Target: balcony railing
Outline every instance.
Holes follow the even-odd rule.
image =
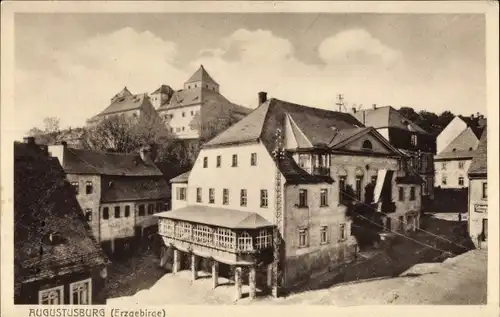
[[[312,175],[323,176],[330,176],[330,168],[325,166],[320,166],[318,167],[303,167],[303,169],[307,172]]]

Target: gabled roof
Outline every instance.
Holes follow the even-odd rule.
[[[213,84],[218,85],[218,84],[208,73],[205,69],[203,65],[200,65],[199,69],[185,82],[186,84],[194,82],[199,82],[199,81],[212,83]]]
[[[424,134],[430,134],[416,124],[405,117],[397,110],[390,106],[386,106],[384,107],[378,107],[375,109],[367,109],[359,111],[353,114],[356,118],[366,126],[370,126],[375,128],[375,129],[391,127],[405,130],[410,131],[418,132]]]
[[[64,151],[63,167],[66,173],[73,174],[117,175],[124,176],[162,176],[161,171],[153,164],[147,164],[141,159],[140,155],[135,154],[115,153],[104,152],[80,149],[76,149],[67,147]]]
[[[187,171],[189,172],[186,172],[177,176],[170,180],[170,183],[187,183],[188,181],[189,176],[191,171]]]
[[[468,173],[469,175],[474,176],[487,175],[487,132],[486,127],[482,134],[475,154],[472,160]]]
[[[458,117],[469,127],[478,139],[480,138],[483,131],[486,125],[486,118],[481,119],[477,117],[471,118],[471,117],[459,115]]]
[[[157,217],[190,222],[234,229],[254,229],[273,226],[271,223],[257,213],[217,207],[210,207],[198,205],[191,205],[179,209],[155,214]]]
[[[106,265],[108,262],[99,245],[92,236],[90,228],[85,219],[72,187],[66,179],[65,174],[57,159],[50,157],[43,151],[28,149],[37,145],[14,143],[14,150],[15,157],[14,166],[14,266],[16,283],[54,277],[61,274],[87,270],[91,267]],[[61,238],[58,244],[52,245],[48,241],[50,233]]]
[[[107,182],[103,182],[101,185],[101,202],[112,202],[146,200],[157,200],[166,199],[169,197],[170,189],[166,180],[160,177],[115,177],[111,179],[106,179]]]
[[[277,129],[285,130],[285,121],[287,117],[291,118],[296,126],[311,143],[315,147],[324,147],[335,150],[337,145],[345,145],[347,141],[360,134],[372,132],[379,135],[374,129],[365,127],[350,114],[303,106],[272,98],[267,101],[238,122],[209,141],[202,147],[218,147],[250,142],[262,142],[270,154],[274,151]],[[330,177],[313,176],[306,172],[297,165],[292,157],[287,156],[280,161],[278,166],[288,183],[309,183],[334,182]],[[388,145],[398,155],[395,149]]]
[[[143,93],[141,94],[133,95],[129,95],[113,99],[112,103],[106,108],[95,117],[97,117],[129,111],[139,109],[148,104],[152,107],[151,103],[147,94]]]
[[[479,141],[470,127],[469,127],[463,131],[453,140],[449,143],[447,147],[442,150],[439,154],[435,156],[435,159],[447,159],[470,158],[474,155],[474,151],[475,151],[479,143]]]

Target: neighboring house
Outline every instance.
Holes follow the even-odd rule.
[[[436,141],[437,147],[436,153],[439,154],[445,150],[451,142],[457,138],[461,133],[469,128],[474,135],[479,139],[484,128],[486,124],[486,118],[482,115],[475,115],[477,116],[472,115],[469,117],[460,116],[456,116],[441,132],[437,137]]]
[[[121,250],[126,249],[133,250],[133,246],[154,232],[156,228],[156,220],[153,216],[154,213],[166,210],[165,204],[169,196],[169,187],[161,172],[153,162],[150,151],[145,148],[142,149],[140,155],[132,154],[102,152],[69,148],[65,144],[49,146],[50,154],[58,158],[65,171],[87,220],[97,241],[101,243],[105,250],[115,254],[115,248]]]
[[[471,238],[476,247],[487,247],[488,227],[488,206],[487,173],[487,132],[485,128],[480,139],[479,145],[474,156],[468,172],[469,180],[469,219],[468,230]]]
[[[66,179],[64,171],[56,158],[50,157],[46,149],[36,145],[33,137],[25,139],[25,143],[14,143],[14,283],[15,287],[14,304],[27,304],[58,305],[65,304],[78,305],[105,304],[107,295],[105,290],[106,268],[109,262],[99,245],[92,236],[91,230],[75,197],[72,187]]]
[[[360,110],[353,109],[352,114],[362,123],[366,126],[373,127],[391,143],[395,147],[407,157],[406,169],[411,173],[418,173],[423,180],[422,185],[422,202],[425,210],[429,206],[434,197],[433,191],[434,183],[434,166],[433,159],[436,152],[436,137],[429,133],[413,122],[401,115],[397,110],[390,106],[380,107],[373,105],[372,109]]]
[[[197,276],[198,262],[210,259],[215,288],[220,267],[232,267],[235,273],[237,298],[241,298],[241,273],[249,271],[250,297],[255,296],[255,287],[265,288],[271,285],[273,257],[268,254],[274,247],[272,236],[273,228],[278,226],[283,247],[279,247],[280,258],[281,287],[286,289],[308,280],[313,273],[322,272],[351,261],[357,254],[357,241],[351,234],[351,219],[347,214],[349,202],[353,200],[360,204],[373,204],[386,214],[386,219],[394,219],[394,229],[413,230],[418,226],[420,210],[420,183],[403,175],[400,170],[401,153],[373,128],[365,127],[349,114],[308,107],[274,99],[267,100],[266,93],[259,93],[259,107],[237,123],[218,135],[203,146],[191,171],[172,179],[172,211],[159,214],[159,232],[166,245],[174,249],[174,272],[180,269],[180,257],[187,253],[191,255],[193,278]],[[277,147],[284,151],[282,158],[274,158],[273,153]],[[375,187],[375,191],[366,192],[369,184]],[[280,147],[279,142],[278,129],[282,135]],[[277,210],[281,215],[278,222],[276,218]],[[348,187],[355,189],[350,194]]]
[[[471,163],[474,153],[479,143],[479,140],[474,133],[471,128],[466,128],[439,153],[434,157],[435,173],[435,187],[439,187],[443,189],[454,189],[467,188],[469,185],[469,181],[467,176],[467,172]]]
[[[106,118],[108,118],[112,116],[121,115],[132,118],[137,118],[150,119],[157,115],[156,111],[151,102],[150,98],[147,93],[133,95],[125,86],[124,89],[115,95],[111,100],[110,105],[97,115],[87,121],[88,124],[95,124]]]
[[[231,125],[233,123],[239,120],[249,113],[252,110],[235,104],[231,102],[220,93],[219,89],[219,85],[208,73],[202,65],[185,83],[184,88],[176,91],[169,97],[171,91],[163,86],[158,90],[167,92],[162,94],[155,92],[151,95],[155,95],[159,100],[153,101],[161,104],[157,109],[159,115],[167,122],[172,132],[180,139],[197,139],[208,133],[209,137]]]

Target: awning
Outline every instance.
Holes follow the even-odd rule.
[[[192,205],[174,210],[155,214],[156,217],[202,224],[233,229],[254,229],[273,226],[274,225],[257,213],[217,207],[211,207],[199,205]]]

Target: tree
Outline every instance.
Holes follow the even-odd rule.
[[[171,136],[165,124],[161,118],[157,116],[143,119],[138,119],[124,115],[116,115],[104,119],[92,126],[87,127],[85,135],[85,140],[89,148],[96,150],[129,153],[137,152],[143,146],[150,145],[156,153],[161,152],[170,142]]]
[[[50,133],[59,132],[60,120],[59,118],[55,117],[47,117],[43,119],[45,130],[46,133]]]
[[[400,113],[409,120],[413,122],[415,122],[419,117],[418,113],[412,108],[410,107],[401,107],[399,110]]]

